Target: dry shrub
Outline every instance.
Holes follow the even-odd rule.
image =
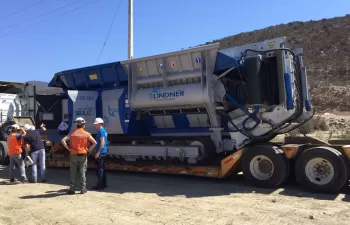
[[[310,120],[313,120],[314,122],[314,130],[327,131],[329,130],[329,127],[328,127],[326,119],[322,117],[318,116],[315,117]]]
[[[308,134],[312,133],[316,131],[328,131],[329,129],[326,119],[322,117],[318,116],[311,118],[310,120],[298,128],[288,133],[291,136],[297,136],[300,134]]]

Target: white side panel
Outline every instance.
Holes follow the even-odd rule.
[[[189,121],[190,125],[190,127],[210,127],[209,119],[207,114],[188,114],[187,117]]]
[[[12,119],[12,118],[14,115],[14,111],[16,110],[14,106],[14,100],[16,99],[17,95],[15,94],[10,94],[0,93],[0,124],[2,124],[7,121]]]
[[[153,109],[180,108],[183,107],[195,107],[200,106],[205,104],[205,96],[203,92],[200,84],[186,84],[184,85],[180,85],[172,86],[165,88],[152,88],[140,90],[136,93],[134,95],[130,104],[131,108],[138,110],[141,109],[146,109],[144,110]]]
[[[118,102],[120,97],[121,97],[124,90],[125,89],[114,89],[116,90],[103,91],[102,94],[102,107],[103,119],[105,123],[105,127],[107,131],[108,134],[124,134],[120,120],[119,114],[120,112],[119,106]]]
[[[154,116],[154,118],[155,124],[157,128],[175,128],[175,123],[174,125],[173,119],[171,115],[166,115],[168,116]]]
[[[93,134],[96,134],[96,130],[94,125],[93,124],[94,121],[96,117],[96,101],[98,97],[98,93],[95,91],[68,91],[68,95],[69,97],[73,102],[73,116],[73,121],[78,117],[83,117],[86,122],[86,131],[87,131]],[[72,128],[74,128],[76,124],[72,124]]]

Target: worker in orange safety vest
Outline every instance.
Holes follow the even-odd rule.
[[[87,160],[87,156],[90,151],[95,148],[96,144],[96,140],[92,137],[90,133],[84,130],[86,122],[83,118],[80,117],[75,120],[75,122],[77,125],[77,129],[65,137],[61,141],[62,145],[70,152],[70,188],[67,192],[67,194],[75,194],[75,185],[77,170],[79,167],[79,172],[81,179],[81,194],[86,194],[86,182]],[[68,147],[67,142],[70,139],[70,144]],[[92,145],[89,147],[90,142]]]
[[[15,124],[10,127],[10,132],[8,136],[7,137],[8,153],[10,161],[9,175],[11,183],[15,182],[15,166],[17,165],[20,169],[20,177],[21,175],[20,181],[22,182],[26,182],[27,180],[25,169],[25,165],[24,161],[22,157],[23,138],[26,134],[26,132],[16,124]]]

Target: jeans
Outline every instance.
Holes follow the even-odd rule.
[[[79,173],[81,181],[81,190],[86,190],[86,181],[87,161],[87,156],[85,155],[71,155],[70,158],[70,189],[71,191],[75,191],[75,184],[76,180],[77,170],[79,167]]]
[[[46,178],[46,173],[45,156],[45,149],[41,149],[31,153],[31,157],[33,161],[32,170],[32,179],[35,181],[37,181],[37,165],[41,166],[40,167],[40,175],[42,180],[45,180]],[[39,164],[38,162],[39,160]]]
[[[105,169],[105,157],[102,156],[97,159],[96,160],[96,167],[97,183],[97,187],[100,188],[106,188],[107,186],[106,176]]]
[[[21,154],[17,154],[19,155],[11,155],[9,156],[10,160],[10,164],[9,173],[10,179],[14,179],[15,173],[15,166],[17,163],[17,165],[20,169],[21,180],[25,180],[26,178],[25,168],[25,164]]]

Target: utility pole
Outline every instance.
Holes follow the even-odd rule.
[[[131,59],[133,58],[133,0],[129,0],[128,3],[129,3],[128,6],[128,58]]]

